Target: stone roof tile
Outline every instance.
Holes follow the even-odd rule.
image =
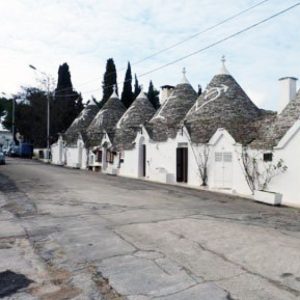
[[[110,139],[112,139],[114,135],[114,128],[117,123],[123,114],[126,110],[125,106],[122,103],[115,93],[113,94],[106,103],[97,114],[89,126],[87,130],[88,140],[88,146],[98,146],[101,144],[104,134],[104,130],[108,134]]]
[[[68,129],[66,131],[63,136],[68,145],[73,144],[77,142],[78,135],[79,133],[85,136],[85,132],[99,110],[97,106],[94,104],[88,104],[81,112],[78,116],[72,123]]]
[[[251,101],[244,91],[236,81],[230,74],[216,74],[213,78],[203,93],[199,97],[194,105],[188,113],[184,121],[184,123],[190,134],[192,142],[197,143],[207,143],[218,128],[224,128],[231,134],[236,141],[244,144],[255,138],[256,132],[255,127],[251,124],[263,115],[261,110]]]
[[[141,92],[124,114],[118,122],[116,126],[114,141],[114,146],[119,150],[128,150],[133,148],[133,142],[139,130],[140,126],[144,124],[151,119],[155,112],[155,110],[152,104],[148,99],[145,93]]]
[[[175,138],[177,132],[180,128],[181,122],[184,118],[186,114],[190,109],[195,102],[197,95],[195,91],[192,86],[188,83],[179,83],[174,89],[171,94],[164,103],[158,110],[154,116],[146,126],[148,132],[151,138],[156,141],[165,141],[169,138]]]

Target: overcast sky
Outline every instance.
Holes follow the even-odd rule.
[[[118,71],[118,81],[124,80],[124,69],[129,61],[133,63],[132,72],[139,75],[194,51],[198,50],[298,2],[297,0],[270,0],[236,19],[197,37],[169,51],[138,64],[134,63],[156,52],[207,28],[262,0],[111,0],[0,0],[0,92],[16,93],[21,85],[35,85],[36,74],[27,66],[31,64],[45,72],[57,77],[58,66],[65,62],[69,63],[74,88],[82,93],[85,101],[92,95],[101,99],[101,83],[107,58],[113,57]],[[166,84],[176,85],[180,81],[182,67],[186,67],[188,78],[195,89],[200,83],[204,88],[220,68],[221,55],[225,55],[227,59],[226,65],[230,72],[258,106],[269,109],[276,109],[278,86],[278,78],[285,76],[300,76],[300,5],[294,9],[264,24],[221,44],[153,73],[139,78],[141,83],[147,88],[150,78],[156,87]]]

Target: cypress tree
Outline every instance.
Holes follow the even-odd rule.
[[[67,63],[65,63],[59,66],[58,75],[57,87],[56,91],[59,92],[59,90],[64,89],[68,89],[72,90],[71,73],[70,75],[69,67]]]
[[[67,129],[83,108],[82,99],[81,95],[76,92],[73,88],[71,79],[71,75],[68,64],[66,63],[59,66],[58,73],[57,86],[55,90],[55,95],[54,99],[51,104],[50,111],[50,133],[52,141],[56,139],[58,133],[66,131]]]
[[[132,91],[132,82],[131,67],[129,61],[125,77],[122,94],[121,96],[121,100],[126,108],[127,108],[130,106],[134,99],[134,95]]]
[[[114,62],[112,58],[109,58],[107,61],[106,66],[106,70],[103,77],[102,87],[103,89],[103,95],[101,103],[101,106],[103,106],[109,98],[113,92],[113,87],[115,84],[117,93],[118,95],[117,80],[117,75],[116,68]]]
[[[149,86],[147,96],[150,102],[151,102],[155,109],[157,109],[160,107],[159,96],[158,98],[159,92],[159,91],[155,89],[153,84],[152,79],[149,84]]]
[[[134,98],[136,98],[139,94],[141,91],[141,86],[140,86],[136,75],[135,73],[135,77],[134,92]]]

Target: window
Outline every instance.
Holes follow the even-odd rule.
[[[114,153],[116,152],[112,152],[109,150],[107,150],[106,155],[106,162],[113,164],[114,160]]]
[[[216,152],[215,155],[215,161],[218,162],[222,161],[222,153],[220,152]]]
[[[223,155],[223,161],[226,162],[231,162],[232,160],[232,153],[228,152],[224,152]]]
[[[215,152],[215,162],[232,162],[232,153],[230,152]]]
[[[273,153],[264,153],[263,156],[263,160],[266,162],[271,162],[273,159]]]
[[[97,152],[96,161],[100,163],[102,162],[102,151],[99,151]]]

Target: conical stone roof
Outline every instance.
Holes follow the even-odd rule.
[[[276,117],[272,123],[268,124],[269,126],[264,127],[263,133],[261,134],[260,138],[255,141],[251,144],[252,147],[257,148],[271,149],[271,148],[275,147],[287,132],[294,124],[298,120],[300,119],[300,89],[297,94],[295,99],[291,100],[281,113]]]
[[[229,73],[225,67],[223,61],[223,66],[219,74],[215,75],[203,93],[199,97],[194,105],[185,118],[184,123],[189,132],[193,143],[207,143],[218,128],[224,128],[233,136],[236,141],[244,144],[252,140],[256,137],[256,127],[249,124],[262,117],[263,113],[249,98],[244,91],[236,81]]]
[[[73,144],[77,142],[78,135],[79,133],[85,136],[86,131],[91,122],[92,121],[99,110],[97,106],[94,104],[88,104],[80,113],[77,118],[73,121],[69,128],[66,131],[64,135],[64,139],[66,140],[67,144]]]
[[[87,130],[87,134],[88,142],[89,146],[100,146],[101,142],[104,135],[104,131],[106,131],[112,141],[114,134],[114,128],[117,123],[126,110],[125,106],[122,103],[118,97],[115,92],[114,92],[109,99],[97,114],[89,126]]]
[[[118,122],[116,126],[116,131],[114,139],[114,145],[117,150],[129,150],[134,147],[133,142],[139,130],[140,126],[144,124],[150,120],[156,111],[144,92],[141,92],[124,114]]]
[[[184,118],[187,113],[196,101],[197,95],[195,91],[191,85],[188,81],[185,76],[185,72],[184,70],[183,78],[179,84],[175,87],[171,94],[164,103],[158,110],[154,116],[146,126],[148,132],[151,138],[156,141],[165,141],[169,138],[175,138],[178,130],[179,130],[181,122]]]

